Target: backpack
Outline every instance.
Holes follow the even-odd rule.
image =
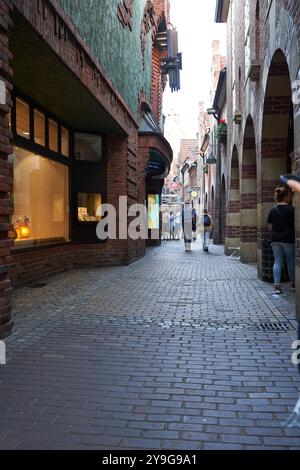
[[[204,227],[209,227],[211,224],[211,220],[209,216],[210,215],[205,214],[204,217]]]

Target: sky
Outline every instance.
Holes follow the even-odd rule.
[[[198,103],[204,100],[206,107],[211,107],[210,98],[212,51],[212,40],[221,39],[221,52],[226,56],[226,28],[224,24],[218,24],[214,23],[216,0],[170,0],[171,10],[171,22],[178,31],[179,45],[179,50],[183,55],[183,69],[181,73],[181,91],[171,93],[168,84],[164,96],[164,113],[166,117],[165,130],[165,135],[173,147],[173,151],[177,152],[178,142],[174,142],[174,133],[181,138],[195,138],[198,131]],[[179,128],[174,131],[173,120],[167,115],[178,114]]]

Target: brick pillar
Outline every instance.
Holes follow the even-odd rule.
[[[226,231],[225,248],[225,252],[228,256],[232,251],[228,249],[231,247],[240,247],[240,191],[239,187],[240,183],[239,176],[239,164],[237,155],[236,150],[233,155],[231,170],[230,188],[228,194],[228,201],[226,221]]]
[[[256,157],[256,152],[253,126],[246,126],[243,153],[242,178],[241,186],[242,190],[241,199],[241,231],[240,235],[241,241],[241,261],[246,262],[257,262],[257,180]]]
[[[6,91],[6,104],[0,104],[0,338],[7,336],[10,332],[13,325],[11,309],[11,284],[9,274],[10,266],[12,261],[10,250],[12,243],[8,238],[8,232],[12,227],[10,224],[10,216],[12,212],[9,201],[9,194],[12,188],[12,169],[11,165],[8,161],[8,155],[13,152],[10,141],[11,135],[8,122],[8,115],[11,105],[11,96],[12,86],[11,82],[12,74],[12,70],[9,63],[12,58],[9,48],[8,35],[8,30],[11,25],[10,12],[12,7],[10,0],[2,0],[0,3],[0,44],[1,48],[0,63],[0,81],[5,83]]]
[[[225,179],[223,175],[222,179],[221,194],[221,213],[220,217],[221,227],[221,243],[225,245],[226,227],[226,190]]]
[[[274,190],[279,184],[279,176],[288,172],[291,170],[289,160],[289,137],[288,133],[291,110],[291,86],[288,68],[282,53],[276,53],[270,68],[265,100],[264,109],[263,127],[261,151],[261,165],[260,180],[258,183],[258,273],[260,277],[262,273],[262,241],[267,237],[266,226],[268,214],[270,210],[274,205]]]

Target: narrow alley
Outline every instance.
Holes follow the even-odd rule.
[[[43,282],[16,290],[14,297],[15,328],[7,341],[8,364],[1,369],[0,449],[296,449],[300,449],[300,429],[289,429],[283,426],[298,397],[300,377],[291,359],[293,341],[296,337],[292,293],[287,285],[284,296],[273,296],[273,286],[257,279],[256,267],[225,257],[221,247],[211,246],[209,254],[203,253],[197,243],[191,253],[184,252],[183,242],[173,241],[148,250],[146,257],[127,267],[74,270],[48,278]]]

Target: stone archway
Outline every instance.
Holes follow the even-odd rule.
[[[241,243],[241,261],[246,262],[257,262],[257,169],[256,148],[256,144],[254,128],[252,117],[249,116],[247,120],[244,135],[243,147],[242,164],[241,195],[241,231],[240,235]]]
[[[232,155],[231,165],[230,180],[230,184],[228,194],[228,200],[226,222],[225,254],[230,255],[232,252],[232,248],[236,248],[240,247],[240,182],[239,163],[238,152],[236,147],[234,147]]]
[[[263,240],[268,237],[265,227],[269,211],[274,204],[274,188],[279,185],[279,178],[281,174],[291,173],[292,168],[291,154],[294,148],[294,110],[292,100],[292,88],[288,65],[285,56],[279,48],[275,53],[271,62],[268,77],[265,96],[264,106],[262,136],[261,155],[260,181],[258,199],[258,271],[260,278],[262,275],[262,268],[263,254],[262,252]]]

